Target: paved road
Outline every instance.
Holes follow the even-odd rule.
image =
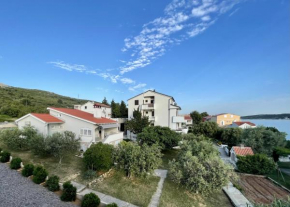
[[[9,168],[7,164],[0,163],[0,207],[77,207],[70,203],[66,203],[61,201],[57,195],[52,192],[48,191],[47,189],[42,186],[35,184],[29,179],[24,177],[16,171]]]

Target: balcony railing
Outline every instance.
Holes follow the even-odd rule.
[[[148,116],[149,121],[155,121],[155,117],[154,116],[150,116],[149,118]]]
[[[154,108],[154,104],[153,103],[151,104],[142,104],[141,106],[141,110],[153,110]]]

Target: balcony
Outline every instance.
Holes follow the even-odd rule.
[[[155,117],[154,116],[150,116],[149,118],[148,116],[149,121],[155,122],[153,121],[155,121]]]
[[[141,110],[154,110],[154,104],[142,104],[141,106]]]
[[[173,116],[172,118],[172,122],[175,123],[186,123],[186,119],[185,121],[184,116]]]

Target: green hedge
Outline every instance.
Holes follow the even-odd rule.
[[[67,183],[66,181],[63,185],[63,192],[60,198],[61,198],[62,201],[75,201],[76,199],[76,191],[77,191],[76,187],[75,187],[68,181]]]
[[[43,183],[45,180],[48,174],[48,172],[41,166],[36,166],[36,167],[33,172],[33,182],[37,184]]]
[[[9,161],[10,159],[11,154],[9,152],[5,151],[1,152],[1,155],[0,162],[5,163]]]
[[[46,182],[46,186],[49,190],[55,192],[53,191],[58,191],[60,187],[59,184],[59,177],[57,176],[51,176],[51,178],[50,176]]]
[[[26,177],[28,177],[32,175],[33,175],[34,167],[34,165],[32,164],[28,164],[24,165],[24,167],[22,171],[22,175]]]
[[[21,158],[16,157],[18,158],[13,158],[10,164],[10,168],[12,169],[16,169],[16,170],[20,168],[21,168],[21,162],[22,162]]]
[[[100,203],[100,199],[99,198],[96,194],[92,193],[88,193],[90,194],[86,194],[83,199],[82,202],[81,207],[98,207]]]

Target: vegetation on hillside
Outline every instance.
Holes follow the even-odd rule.
[[[86,100],[77,99],[59,95],[54,93],[40,90],[19,88],[15,87],[0,87],[0,113],[1,121],[11,121],[11,117],[16,118],[20,117],[28,113],[34,112],[35,113],[47,113],[47,107],[51,106],[56,107],[72,108],[76,104],[82,104],[86,102]]]
[[[255,115],[243,116],[240,118],[245,119],[288,119],[286,118],[290,119],[290,113],[285,113],[281,114],[265,114]]]

